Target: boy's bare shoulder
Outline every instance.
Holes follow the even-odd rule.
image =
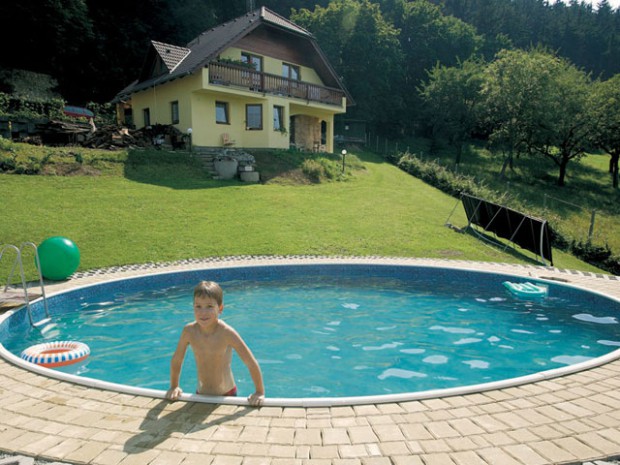
[[[182,333],[188,336],[195,334],[198,328],[198,323],[195,321],[188,323],[183,327],[183,329]]]
[[[218,323],[218,324],[220,328],[227,336],[234,337],[238,337],[238,334],[236,330],[231,326],[225,322],[221,320]]]

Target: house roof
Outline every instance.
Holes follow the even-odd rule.
[[[346,92],[337,75],[329,63],[312,34],[308,31],[265,7],[261,8],[205,31],[191,41],[184,47],[177,46],[151,40],[151,46],[140,77],[118,93],[113,101],[121,101],[132,93],[152,87],[193,73],[215,59],[218,55],[257,28],[262,25],[278,29],[286,33],[295,35],[309,41],[321,59],[323,69],[329,74],[331,80]],[[168,69],[161,73],[155,75],[150,71],[154,65],[155,53]]]
[[[191,51],[189,48],[176,46],[152,40],[151,43],[153,47],[170,72],[174,70],[178,64],[184,60]]]

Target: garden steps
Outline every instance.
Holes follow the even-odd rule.
[[[239,165],[239,176],[242,181],[257,182],[259,177],[255,172],[255,160],[253,156],[241,149],[234,149],[226,147],[193,147],[192,156],[199,161],[208,172],[212,179],[221,179],[215,166],[215,161],[220,157],[227,157],[236,159]]]
[[[209,174],[212,179],[218,179],[218,175],[214,165],[215,160],[221,153],[220,149],[199,148],[193,150],[192,155],[195,159],[197,159]]]

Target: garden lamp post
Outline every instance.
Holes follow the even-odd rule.
[[[347,152],[346,148],[341,151],[342,157],[342,173],[346,172],[345,171],[345,159]]]
[[[193,131],[191,127],[187,129],[188,138],[189,142],[189,151],[192,152],[192,131]]]

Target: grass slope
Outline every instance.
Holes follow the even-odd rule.
[[[473,177],[479,182],[496,191],[506,195],[504,205],[518,210],[527,212],[549,220],[554,228],[569,237],[584,242],[588,241],[592,211],[596,210],[594,227],[591,241],[598,246],[608,245],[616,254],[620,252],[620,237],[617,233],[620,229],[620,190],[613,188],[609,171],[610,156],[605,154],[591,154],[579,160],[572,160],[568,165],[565,186],[557,186],[558,167],[550,160],[541,156],[523,154],[515,158],[513,168],[507,170],[504,178],[500,178],[499,173],[504,159],[501,154],[491,152],[482,144],[472,144],[465,150],[458,169],[459,173]],[[431,150],[432,145],[429,140],[420,138],[410,141],[409,150],[422,159],[435,160],[447,167],[454,169],[455,156],[454,149],[445,144],[438,144]]]
[[[38,243],[49,236],[60,235],[73,239],[80,249],[82,258],[80,270],[135,263],[156,262],[213,256],[310,254],[315,255],[374,255],[533,263],[531,254],[522,255],[494,248],[467,234],[459,234],[443,225],[456,204],[456,200],[406,174],[376,155],[357,153],[365,168],[348,177],[348,181],[303,185],[289,185],[285,183],[249,184],[209,180],[199,167],[171,155],[170,163],[150,163],[144,154],[130,154],[100,176],[33,176],[0,174],[0,197],[2,201],[2,221],[0,225],[0,244],[19,244],[26,241]],[[585,270],[594,269],[568,255],[555,253],[555,266]],[[450,221],[455,224],[467,224],[460,206]]]

